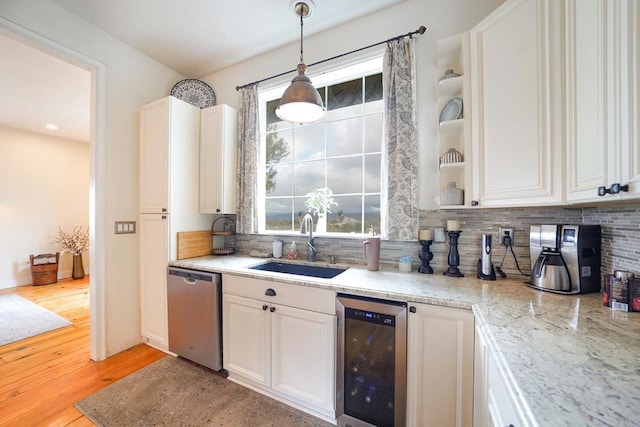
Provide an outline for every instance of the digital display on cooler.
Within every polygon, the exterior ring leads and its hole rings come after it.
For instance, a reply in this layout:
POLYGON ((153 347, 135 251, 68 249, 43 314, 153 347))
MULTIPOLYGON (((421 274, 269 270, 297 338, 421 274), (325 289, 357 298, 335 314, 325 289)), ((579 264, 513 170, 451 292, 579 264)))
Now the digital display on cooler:
POLYGON ((563 232, 563 242, 568 243, 575 243, 576 237, 576 230, 574 229, 564 229, 563 232))
POLYGON ((360 310, 350 309, 352 308, 346 308, 345 312, 346 318, 350 319, 359 320, 371 323, 379 324, 394 327, 395 325, 395 316, 360 310))

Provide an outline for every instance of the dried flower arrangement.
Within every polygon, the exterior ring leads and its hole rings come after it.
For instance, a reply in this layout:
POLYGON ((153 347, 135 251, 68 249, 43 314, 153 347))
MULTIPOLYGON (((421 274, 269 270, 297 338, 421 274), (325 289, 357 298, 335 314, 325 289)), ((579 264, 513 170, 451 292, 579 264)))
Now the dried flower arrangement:
POLYGON ((51 243, 60 244, 62 247, 62 253, 68 252, 74 255, 81 255, 84 250, 86 250, 89 243, 89 229, 83 230, 83 226, 76 226, 70 234, 59 228, 57 236, 53 238, 51 243))

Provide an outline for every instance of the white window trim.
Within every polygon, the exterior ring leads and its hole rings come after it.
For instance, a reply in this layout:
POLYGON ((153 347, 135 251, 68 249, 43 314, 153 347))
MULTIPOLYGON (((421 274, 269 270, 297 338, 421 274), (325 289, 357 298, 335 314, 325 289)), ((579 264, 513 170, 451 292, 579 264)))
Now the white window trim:
MULTIPOLYGON (((257 184, 258 234, 281 236, 300 236, 300 232, 289 231, 265 230, 265 224, 264 204, 266 197, 265 186, 266 166, 264 149, 262 148, 266 133, 266 105, 269 100, 280 98, 289 85, 290 80, 279 80, 259 91, 259 134, 260 146, 257 184)), ((381 73, 383 69, 383 57, 384 49, 376 49, 357 60, 334 62, 328 67, 319 70, 315 68, 316 74, 307 74, 316 87, 336 84, 356 78, 362 77, 365 73, 381 73)), ((369 233, 347 233, 325 232, 317 236, 325 238, 355 238, 359 239, 366 237, 369 233)), ((386 225, 381 223, 381 234, 386 237, 386 225)), ((388 190, 385 186, 381 191, 381 197, 388 190)), ((384 207, 381 199, 381 209, 384 207)), ((381 214, 381 222, 383 217, 381 214)))

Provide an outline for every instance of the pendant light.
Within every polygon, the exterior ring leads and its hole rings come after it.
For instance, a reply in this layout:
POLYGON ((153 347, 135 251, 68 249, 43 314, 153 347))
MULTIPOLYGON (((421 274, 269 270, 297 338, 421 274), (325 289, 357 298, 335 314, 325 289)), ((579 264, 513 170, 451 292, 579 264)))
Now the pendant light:
POLYGON ((300 17, 301 36, 300 37, 300 62, 297 67, 298 76, 294 77, 290 85, 285 91, 276 110, 276 114, 281 120, 297 123, 310 123, 318 121, 325 117, 326 111, 319 93, 312 84, 311 81, 305 74, 307 68, 303 59, 303 19, 309 16, 312 12, 313 2, 310 0, 294 0, 291 2, 292 10, 295 15, 300 17))

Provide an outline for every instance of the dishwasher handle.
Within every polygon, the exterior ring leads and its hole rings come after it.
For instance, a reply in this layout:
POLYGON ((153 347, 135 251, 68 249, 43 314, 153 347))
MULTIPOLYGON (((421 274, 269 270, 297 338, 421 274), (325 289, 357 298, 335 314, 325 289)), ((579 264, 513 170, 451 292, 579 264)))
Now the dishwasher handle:
POLYGON ((169 267, 168 270, 168 276, 175 276, 183 278, 184 282, 192 285, 196 283, 196 281, 202 281, 217 284, 221 283, 221 274, 202 271, 185 269, 181 268, 169 267))

